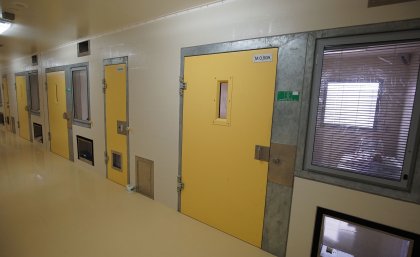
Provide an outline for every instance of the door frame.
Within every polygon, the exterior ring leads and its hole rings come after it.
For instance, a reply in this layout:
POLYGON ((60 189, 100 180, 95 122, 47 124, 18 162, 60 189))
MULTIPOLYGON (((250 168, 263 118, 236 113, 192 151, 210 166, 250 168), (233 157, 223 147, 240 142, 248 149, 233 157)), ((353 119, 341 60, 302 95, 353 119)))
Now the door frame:
MULTIPOLYGON (((179 93, 180 97, 179 108, 179 124, 178 171, 177 181, 178 201, 178 211, 181 212, 181 196, 183 184, 182 181, 182 164, 183 120, 184 99, 183 92, 185 87, 184 78, 184 72, 185 58, 187 57, 207 55, 213 54, 228 53, 243 51, 258 50, 263 49, 274 48, 278 49, 276 69, 276 76, 274 92, 276 93, 279 87, 279 80, 278 80, 280 56, 280 47, 287 42, 284 42, 285 38, 281 36, 275 36, 269 37, 234 41, 218 43, 189 47, 181 48, 181 60, 179 82, 179 93)), ((276 102, 274 93, 273 97, 273 118, 276 102)), ((273 124, 272 126, 270 136, 270 144, 272 144, 273 132, 273 124)))
MULTIPOLYGON (((69 151, 69 159, 70 161, 74 161, 74 157, 73 134, 73 124, 72 105, 73 107, 72 96, 73 98, 71 83, 70 84, 69 67, 70 65, 66 65, 62 66, 59 66, 47 68, 45 70, 45 91, 48 91, 48 87, 47 78, 48 73, 64 71, 65 80, 66 98, 66 110, 67 114, 69 114, 71 126, 68 129, 69 151)), ((47 111, 48 129, 48 133, 50 133, 50 124, 49 115, 50 113, 48 107, 49 101, 48 96, 48 92, 47 94, 47 111)), ((50 152, 51 150, 51 140, 52 139, 48 138, 49 146, 50 152)))
POLYGON ((12 132, 11 116, 10 109, 10 104, 9 85, 6 74, 1 75, 1 77, 2 81, 0 82, 3 83, 3 79, 7 80, 6 81, 7 87, 7 97, 9 101, 9 105, 8 110, 9 108, 8 124, 6 121, 6 108, 5 95, 4 88, 0 89, 2 90, 2 97, 3 97, 2 101, 3 105, 4 121, 4 126, 6 129, 6 131, 12 132))
MULTIPOLYGON (((30 87, 29 74, 32 73, 30 74, 37 72, 37 70, 31 70, 33 71, 29 71, 19 72, 15 73, 15 83, 16 99, 18 103, 17 87, 16 82, 16 77, 19 76, 25 77, 26 89, 25 87, 26 93, 26 97, 27 105, 28 111, 27 109, 28 114, 28 118, 29 134, 30 142, 33 142, 33 134, 32 123, 31 114, 32 116, 31 109, 31 102, 30 87)), ((18 127, 19 131, 19 137, 20 135, 20 128, 21 124, 19 114, 19 108, 17 103, 17 113, 19 125, 18 127)))
MULTIPOLYGON (((103 59, 103 86, 104 108, 104 117, 105 139, 105 151, 104 155, 106 160, 107 156, 111 153, 107 153, 107 142, 106 109, 106 98, 105 87, 106 89, 105 82, 105 66, 111 65, 124 64, 126 65, 126 119, 127 127, 131 126, 130 125, 129 116, 129 83, 128 60, 128 56, 124 56, 122 57, 115 57, 111 58, 103 59)), ((130 173, 131 175, 130 168, 130 133, 128 130, 127 137, 127 185, 131 184, 130 183, 130 173)), ((108 162, 106 161, 106 178, 108 178, 108 162)))

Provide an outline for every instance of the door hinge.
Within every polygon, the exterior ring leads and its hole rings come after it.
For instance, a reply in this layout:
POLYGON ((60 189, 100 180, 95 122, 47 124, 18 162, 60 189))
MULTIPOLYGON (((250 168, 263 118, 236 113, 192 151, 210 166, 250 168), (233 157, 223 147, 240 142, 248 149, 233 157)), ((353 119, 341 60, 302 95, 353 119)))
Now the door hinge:
POLYGON ((182 182, 182 178, 181 176, 177 176, 177 192, 181 192, 184 188, 184 183, 182 182))
POLYGON ((103 88, 103 93, 106 93, 107 85, 107 84, 105 79, 102 80, 103 88))
POLYGON ((44 83, 45 87, 46 92, 48 90, 48 86, 47 82, 44 83))
POLYGON ((179 92, 180 96, 183 96, 184 95, 184 91, 187 89, 187 85, 186 82, 185 82, 183 77, 180 77, 179 79, 180 87, 179 92))
POLYGON ((20 128, 20 123, 21 122, 17 121, 17 127, 20 128))
POLYGON ((105 160, 105 164, 108 164, 109 158, 107 151, 105 151, 104 154, 105 160))
POLYGON ((52 133, 48 132, 48 140, 51 141, 51 134, 52 133))

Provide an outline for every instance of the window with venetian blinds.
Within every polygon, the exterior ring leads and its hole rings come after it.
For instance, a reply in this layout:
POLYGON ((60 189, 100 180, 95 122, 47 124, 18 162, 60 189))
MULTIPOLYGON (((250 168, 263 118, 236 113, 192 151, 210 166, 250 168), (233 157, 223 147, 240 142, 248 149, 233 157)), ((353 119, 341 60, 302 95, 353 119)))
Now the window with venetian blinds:
POLYGON ((366 177, 397 182, 408 179, 406 171, 412 163, 406 160, 409 140, 415 138, 409 133, 416 133, 411 129, 413 120, 420 117, 413 117, 420 62, 420 40, 401 42, 387 42, 351 45, 331 46, 324 46, 322 54, 322 65, 319 84, 317 88, 317 108, 312 112, 314 124, 312 124, 310 163, 312 169, 318 168, 322 171, 338 171, 338 174, 355 174, 361 178, 366 177))

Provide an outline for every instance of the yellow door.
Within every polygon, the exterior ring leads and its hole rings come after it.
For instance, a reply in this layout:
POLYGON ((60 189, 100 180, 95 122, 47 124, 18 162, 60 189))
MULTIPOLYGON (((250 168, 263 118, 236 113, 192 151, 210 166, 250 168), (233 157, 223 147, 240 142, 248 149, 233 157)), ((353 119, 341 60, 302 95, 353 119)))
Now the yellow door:
POLYGON ((10 114, 10 107, 9 94, 8 92, 9 90, 6 77, 3 77, 2 80, 3 96, 4 100, 3 102, 4 110, 5 124, 8 131, 12 131, 12 128, 10 114))
POLYGON ((16 76, 16 85, 17 105, 18 109, 19 127, 19 135, 23 138, 30 141, 31 140, 30 121, 30 117, 28 101, 27 89, 26 76, 16 76))
POLYGON ((256 246, 261 247, 268 167, 268 162, 254 159, 256 145, 270 146, 272 118, 277 60, 277 49, 265 49, 189 57, 185 58, 184 77, 187 86, 184 95, 182 134, 182 177, 184 188, 181 194, 181 212, 196 219, 256 246))
POLYGON ((107 177, 113 181, 124 186, 128 184, 128 142, 127 138, 128 134, 127 119, 127 64, 114 64, 105 66, 105 81, 106 85, 105 98, 105 109, 106 131, 106 149, 108 158, 107 167, 107 177))
POLYGON ((65 77, 65 71, 58 71, 54 72, 47 73, 47 80, 48 108, 49 118, 50 140, 50 146, 51 152, 55 153, 67 159, 70 159, 69 148, 69 136, 67 114, 67 107, 65 77))

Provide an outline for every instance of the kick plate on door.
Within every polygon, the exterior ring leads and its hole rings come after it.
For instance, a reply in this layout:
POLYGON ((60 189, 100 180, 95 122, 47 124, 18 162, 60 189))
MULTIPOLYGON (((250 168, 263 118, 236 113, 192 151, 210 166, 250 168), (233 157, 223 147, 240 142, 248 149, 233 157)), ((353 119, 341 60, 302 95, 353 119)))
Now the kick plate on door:
POLYGON ((123 135, 127 135, 128 133, 128 129, 127 122, 125 121, 121 121, 117 120, 117 133, 123 135))

